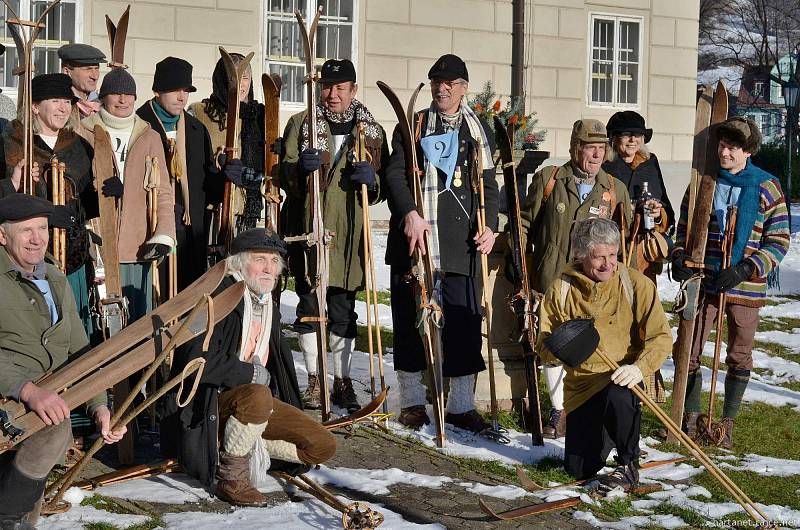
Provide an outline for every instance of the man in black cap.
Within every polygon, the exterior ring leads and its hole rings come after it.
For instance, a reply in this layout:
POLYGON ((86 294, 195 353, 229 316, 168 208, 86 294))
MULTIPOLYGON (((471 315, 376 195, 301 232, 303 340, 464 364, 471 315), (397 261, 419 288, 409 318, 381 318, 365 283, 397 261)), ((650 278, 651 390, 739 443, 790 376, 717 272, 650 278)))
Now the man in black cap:
POLYGON ((392 142, 393 150, 387 173, 387 197, 392 214, 385 262, 391 266, 391 295, 394 332, 394 356, 400 391, 401 412, 399 422, 415 429, 430 422, 425 408, 426 392, 422 379, 426 366, 422 340, 417 326, 417 306, 411 272, 414 249, 430 253, 435 267, 436 301, 442 308, 444 320, 441 335, 444 358, 443 375, 451 379, 445 422, 475 432, 489 434, 490 425, 476 412, 474 400, 475 374, 485 369, 482 351, 480 295, 481 291, 479 253, 488 254, 494 246, 498 207, 498 192, 492 160, 494 138, 487 124, 465 103, 469 77, 466 65, 458 56, 448 54, 439 58, 429 71, 432 102, 429 108, 416 114, 413 133, 420 138, 419 168, 423 171, 424 220, 419 214, 408 182, 402 138, 396 128, 392 142), (478 234, 478 200, 471 188, 471 178, 479 156, 482 160, 487 228, 478 234), (425 246, 425 232, 429 233, 430 249, 425 246), (444 151, 437 149, 437 145, 446 145, 444 151))
POLYGON ((95 47, 86 44, 72 43, 59 48, 58 53, 62 66, 62 72, 70 77, 72 84, 72 89, 78 100, 75 105, 82 118, 97 112, 101 106, 96 91, 98 81, 100 77, 99 64, 106 60, 105 54, 95 47))
POLYGON ((236 164, 226 164, 221 175, 214 161, 210 136, 204 125, 194 117, 184 111, 189 95, 197 90, 192 83, 192 65, 183 59, 168 57, 157 63, 152 89, 155 97, 139 107, 136 113, 160 135, 166 156, 175 199, 175 222, 177 245, 178 290, 182 289, 201 276, 207 268, 207 245, 210 226, 210 214, 206 206, 220 202, 225 176, 233 180, 241 177, 241 164, 236 164))
MULTIPOLYGON (((51 469, 62 457, 72 440, 70 424, 70 410, 59 395, 34 383, 47 372, 57 369, 72 357, 88 349, 88 339, 76 310, 76 304, 66 278, 54 265, 44 262, 49 239, 48 222, 54 206, 47 200, 23 193, 15 193, 0 199, 0 287, 4 299, 0 314, 0 397, 20 404, 36 413, 47 426, 17 446, 16 454, 0 465, 0 528, 32 528, 38 515, 37 503, 42 497, 47 477, 51 469)), ((110 416, 105 391, 88 402, 90 413, 98 424, 106 443, 118 442, 126 430, 110 431, 110 416)))
MULTIPOLYGON (((329 247, 327 309, 334 368, 334 386, 331 398, 333 403, 352 412, 359 408, 350 376, 351 357, 357 332, 355 305, 356 292, 364 288, 362 208, 367 207, 360 200, 361 184, 367 185, 371 205, 382 200, 380 178, 388 160, 388 148, 384 132, 366 107, 355 98, 358 88, 355 69, 351 61, 346 60, 326 60, 321 71, 321 103, 317 106, 316 149, 309 148, 309 132, 306 110, 291 117, 284 132, 285 153, 281 165, 281 182, 288 195, 282 214, 281 226, 287 236, 310 233, 312 227, 309 178, 317 172, 321 194, 319 199, 325 229, 334 232, 329 247), (352 155, 359 128, 363 128, 367 152, 371 155, 371 161, 356 161, 352 155)), ((316 297, 312 289, 314 271, 313 266, 315 249, 302 242, 290 246, 290 270, 296 281, 296 291, 300 299, 294 328, 298 334, 308 373, 308 384, 304 397, 307 408, 319 408, 321 399, 317 369, 318 350, 314 323, 302 321, 318 314, 316 297)))
POLYGON ((538 349, 544 363, 564 363, 566 372, 564 380, 564 406, 566 411, 565 470, 579 479, 591 478, 604 467, 611 448, 617 447, 616 467, 610 474, 599 478, 601 487, 608 490, 619 487, 627 491, 638 485, 638 466, 641 405, 631 389, 661 366, 672 348, 672 335, 654 284, 637 270, 617 263, 620 233, 615 221, 593 217, 575 223, 570 237, 573 260, 546 292, 540 308, 540 328, 538 349), (613 371, 595 351, 599 349, 621 366, 613 371))
MULTIPOLYGON (((231 254, 227 259, 229 275, 219 284, 218 293, 240 280, 245 282, 246 289, 243 299, 231 313, 215 326, 207 351, 203 346, 203 336, 189 343, 177 352, 173 368, 176 376, 191 359, 203 357, 206 362, 199 387, 191 403, 178 410, 173 399, 166 400, 170 407, 162 426, 162 449, 166 456, 177 458, 188 473, 208 486, 216 480, 215 495, 230 503, 245 506, 263 505, 267 500, 251 483, 250 461, 253 454, 259 454, 259 462, 271 461, 270 469, 304 471, 333 457, 336 451, 335 437, 320 424, 303 413, 291 350, 281 332, 279 307, 272 294, 284 267, 285 245, 278 235, 265 228, 254 228, 241 233, 232 241, 231 254)), ((257 475, 262 476, 268 469, 260 469, 257 475)))

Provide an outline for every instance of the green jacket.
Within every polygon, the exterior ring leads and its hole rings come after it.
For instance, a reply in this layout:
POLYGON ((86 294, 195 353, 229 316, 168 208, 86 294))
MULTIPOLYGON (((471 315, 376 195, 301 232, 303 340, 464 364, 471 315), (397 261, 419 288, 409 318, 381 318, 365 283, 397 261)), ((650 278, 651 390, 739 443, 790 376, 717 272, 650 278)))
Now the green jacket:
POLYGON ((631 219, 631 201, 625 184, 601 169, 597 175, 595 185, 584 202, 580 203, 572 165, 570 161, 557 169, 554 185, 547 200, 543 203, 544 190, 556 166, 549 166, 540 170, 534 175, 524 203, 521 207, 521 218, 524 230, 533 244, 533 257, 529 269, 532 287, 538 292, 544 293, 560 275, 571 259, 570 238, 574 222, 592 217, 609 217, 614 214, 614 220, 619 223, 618 205, 623 208, 627 235, 631 219))
MULTIPOLYGON (((56 267, 48 263, 46 274, 60 316, 54 326, 44 297, 32 282, 24 278, 14 266, 5 248, 0 248, 0 302, 0 396, 9 397, 26 381, 35 381, 49 371, 53 371, 68 362, 70 356, 78 355, 88 348, 89 342, 78 314, 75 300, 66 278, 56 267)), ((90 405, 106 403, 105 392, 90 401, 90 405)))
MULTIPOLYGON (((319 172, 323 207, 323 219, 326 230, 334 233, 329 244, 329 287, 336 287, 351 291, 360 290, 364 287, 362 206, 360 187, 353 184, 349 177, 349 166, 346 153, 331 167, 332 153, 318 145, 321 152, 321 168, 319 172)), ((284 132, 284 155, 281 162, 280 181, 287 194, 286 204, 281 209, 281 229, 283 237, 310 233, 312 228, 310 195, 308 191, 308 178, 302 174, 298 164, 303 142, 303 126, 308 112, 304 111, 290 118, 284 132)), ((379 138, 366 137, 367 151, 372 155, 372 165, 376 172, 377 189, 369 195, 370 204, 375 204, 383 200, 381 184, 389 153, 384 129, 375 123, 379 138)), ((293 276, 309 280, 315 273, 315 249, 303 243, 289 244, 289 267, 293 276)), ((331 151, 334 147, 334 140, 328 127, 326 145, 331 151)), ((354 126, 349 139, 351 146, 357 132, 354 126)), ((323 116, 318 116, 318 120, 324 120, 323 116)))

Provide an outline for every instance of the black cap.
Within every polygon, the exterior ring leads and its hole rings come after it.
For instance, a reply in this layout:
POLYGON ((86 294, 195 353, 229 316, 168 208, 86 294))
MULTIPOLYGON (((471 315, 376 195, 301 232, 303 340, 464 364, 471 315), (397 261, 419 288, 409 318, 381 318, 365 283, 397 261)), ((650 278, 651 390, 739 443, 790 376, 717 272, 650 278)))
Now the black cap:
POLYGON ((342 60, 329 60, 324 63, 321 69, 321 76, 318 82, 325 84, 333 84, 350 81, 356 83, 356 72, 353 64, 350 60, 344 59, 342 60))
POLYGON ((53 73, 51 74, 43 74, 35 76, 31 82, 31 98, 34 103, 48 99, 68 99, 74 104, 78 99, 72 90, 72 80, 68 75, 61 73, 53 73))
POLYGON ((195 92, 196 90, 192 83, 192 74, 193 66, 187 61, 179 58, 171 57, 167 57, 155 65, 156 66, 152 90, 155 92, 168 92, 184 88, 189 92, 195 92))
POLYGON ((50 217, 54 208, 52 203, 45 199, 25 193, 13 193, 0 199, 0 222, 12 221, 17 221, 37 217, 50 217))
POLYGON ((439 58, 429 70, 428 75, 428 79, 441 79, 447 81, 452 81, 458 79, 463 79, 469 81, 468 73, 466 65, 460 57, 452 54, 445 54, 439 58))
POLYGON ((652 137, 652 129, 646 128, 644 118, 638 113, 634 111, 620 111, 611 116, 606 126, 608 137, 611 139, 615 135, 626 133, 640 134, 644 135, 644 139, 645 143, 649 142, 652 137))
POLYGON ((231 243, 230 254, 237 254, 244 251, 273 251, 285 256, 287 252, 285 243, 281 237, 272 231, 265 228, 254 228, 245 231, 237 235, 231 243))
POLYGON ((78 43, 63 45, 58 50, 58 55, 62 62, 78 65, 93 65, 105 62, 106 58, 105 54, 100 50, 90 45, 78 43))
POLYGON ((595 327, 593 318, 585 318, 568 321, 556 328, 548 338, 544 340, 544 344, 554 356, 568 366, 574 368, 579 366, 593 354, 599 344, 600 337, 595 327))

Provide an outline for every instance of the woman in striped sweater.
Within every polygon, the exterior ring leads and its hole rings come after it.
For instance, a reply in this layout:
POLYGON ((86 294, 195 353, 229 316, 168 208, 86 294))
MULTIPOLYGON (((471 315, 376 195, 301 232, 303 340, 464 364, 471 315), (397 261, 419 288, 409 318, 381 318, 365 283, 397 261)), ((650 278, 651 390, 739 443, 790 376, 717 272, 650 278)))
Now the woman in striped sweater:
MULTIPOLYGON (((787 205, 778 179, 754 165, 750 157, 758 151, 761 143, 761 135, 756 124, 750 118, 732 117, 721 124, 717 131, 719 168, 713 192, 713 205, 709 219, 694 219, 709 224, 708 239, 705 257, 706 275, 703 281, 704 295, 696 322, 690 362, 685 404, 687 428, 691 431, 696 424, 700 411, 702 380, 700 369, 700 355, 712 329, 718 313, 720 292, 726 292, 726 312, 728 330, 726 359, 727 369, 722 423, 725 427, 725 435, 720 446, 730 449, 732 444, 732 430, 752 368, 752 345, 758 322, 759 309, 765 304, 767 286, 777 284, 779 264, 789 248, 790 234, 787 205), (722 241, 728 206, 738 207, 729 267, 722 267, 722 241)), ((672 264, 673 278, 679 281, 687 279, 694 272, 683 263, 688 257, 684 248, 687 230, 688 190, 682 203, 672 264)))

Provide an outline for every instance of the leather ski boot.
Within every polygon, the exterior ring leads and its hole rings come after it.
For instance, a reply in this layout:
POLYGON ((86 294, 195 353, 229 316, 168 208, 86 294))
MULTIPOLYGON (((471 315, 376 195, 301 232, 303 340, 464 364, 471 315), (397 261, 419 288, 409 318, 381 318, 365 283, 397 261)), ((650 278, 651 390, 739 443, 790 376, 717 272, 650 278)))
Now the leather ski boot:
POLYGON ((308 377, 308 385, 302 396, 303 402, 305 408, 315 410, 321 408, 321 395, 320 384, 318 376, 314 374, 310 374, 308 377))
POLYGON ((552 408, 550 412, 550 417, 548 423, 544 426, 542 431, 543 437, 553 439, 564 437, 566 433, 566 415, 565 411, 552 408))
POLYGON ((718 445, 720 447, 728 450, 732 449, 732 433, 734 425, 734 419, 729 417, 722 417, 720 424, 724 429, 724 433, 722 438, 718 445))
POLYGON ((700 412, 684 412, 684 421, 683 430, 691 439, 695 440, 698 434, 697 431, 697 424, 700 417, 700 412))
POLYGON ((251 485, 250 478, 250 454, 243 456, 234 456, 221 451, 217 473, 217 482, 214 494, 221 499, 234 505, 241 506, 258 507, 266 505, 268 499, 251 485))
POLYGON ((341 378, 334 378, 333 390, 331 394, 331 402, 335 405, 346 409, 349 414, 357 411, 361 408, 357 400, 357 397, 354 391, 351 378, 347 377, 341 378))
POLYGON ((636 466, 633 462, 626 465, 617 465, 612 472, 599 480, 602 488, 608 491, 618 488, 620 488, 627 493, 638 486, 639 478, 639 474, 636 466))
POLYGON ((418 430, 424 425, 430 424, 431 420, 427 414, 426 409, 424 405, 415 405, 406 408, 402 408, 398 420, 402 425, 418 430))

